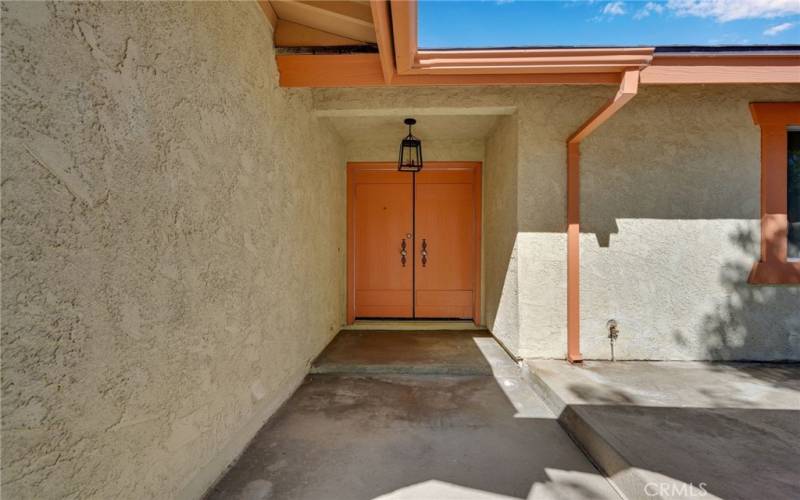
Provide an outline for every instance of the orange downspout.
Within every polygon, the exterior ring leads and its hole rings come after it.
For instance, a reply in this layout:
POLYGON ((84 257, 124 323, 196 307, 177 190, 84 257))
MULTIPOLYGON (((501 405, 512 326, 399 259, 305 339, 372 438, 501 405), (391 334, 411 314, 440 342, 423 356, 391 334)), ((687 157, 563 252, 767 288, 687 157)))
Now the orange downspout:
POLYGON ((582 362, 580 347, 580 181, 579 173, 580 157, 580 143, 584 139, 625 105, 637 93, 640 73, 638 70, 631 70, 623 73, 619 89, 615 96, 582 125, 567 140, 567 220, 568 224, 567 235, 567 358, 570 363, 582 362))

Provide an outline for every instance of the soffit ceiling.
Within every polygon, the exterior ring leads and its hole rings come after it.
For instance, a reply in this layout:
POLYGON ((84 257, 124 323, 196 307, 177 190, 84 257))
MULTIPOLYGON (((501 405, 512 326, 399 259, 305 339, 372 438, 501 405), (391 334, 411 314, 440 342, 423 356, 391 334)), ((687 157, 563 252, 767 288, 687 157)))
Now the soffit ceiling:
MULTIPOLYGON (((425 140, 458 140, 485 139, 489 134, 497 121, 498 115, 417 115, 417 123, 413 128, 413 134, 423 140, 423 146, 425 140)), ((346 142, 366 140, 384 142, 399 141, 408 133, 407 126, 403 124, 403 117, 397 116, 348 116, 327 118, 346 142)))
POLYGON ((332 1, 272 0, 269 4, 274 12, 277 21, 274 34, 276 47, 329 47, 367 45, 376 43, 376 35, 369 1, 332 1))

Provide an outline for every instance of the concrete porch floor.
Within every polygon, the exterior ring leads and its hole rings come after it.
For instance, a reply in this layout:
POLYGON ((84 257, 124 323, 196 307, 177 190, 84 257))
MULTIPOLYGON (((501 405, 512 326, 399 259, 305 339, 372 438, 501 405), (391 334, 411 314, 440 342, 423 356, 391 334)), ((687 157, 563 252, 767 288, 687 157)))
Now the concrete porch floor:
POLYGON ((530 360, 527 364, 530 380, 573 437, 608 475, 626 498, 676 498, 773 499, 796 498, 800 489, 800 364, 673 362, 586 362, 581 365, 569 365, 562 361, 530 360), (700 494, 700 485, 708 494, 700 494))
POLYGON ((550 410, 523 378, 519 367, 486 332, 427 332, 423 333, 342 332, 314 364, 313 372, 280 410, 263 427, 234 466, 208 494, 208 499, 432 499, 619 499, 618 494, 565 433, 550 410))

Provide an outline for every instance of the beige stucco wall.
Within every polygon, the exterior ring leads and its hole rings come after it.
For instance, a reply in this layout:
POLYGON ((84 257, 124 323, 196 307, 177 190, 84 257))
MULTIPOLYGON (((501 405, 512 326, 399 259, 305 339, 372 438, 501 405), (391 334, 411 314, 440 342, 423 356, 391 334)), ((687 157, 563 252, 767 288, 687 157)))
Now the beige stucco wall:
POLYGON ((59 4, 3 2, 2 7, 2 484, 3 498, 197 498, 303 376, 310 361, 336 332, 344 316, 344 147, 329 125, 311 114, 311 91, 279 89, 269 29, 256 3, 145 3, 59 4))
POLYGON ((750 101, 800 100, 800 87, 716 87, 644 87, 632 102, 584 143, 583 171, 582 304, 583 352, 590 357, 607 357, 609 353, 604 321, 614 316, 622 326, 617 352, 623 358, 667 359, 800 359, 800 286, 753 286, 745 283, 759 246, 760 134, 748 111, 750 101), (641 125, 656 120, 653 126, 641 125))
POLYGON ((484 218, 483 223, 485 324, 506 347, 513 352, 519 352, 519 314, 517 268, 517 251, 515 247, 518 223, 517 212, 518 116, 502 116, 486 140, 486 159, 483 171, 484 218))
MULTIPOLYGON (((587 358, 609 358, 606 321, 615 317, 621 329, 616 357, 626 359, 800 359, 800 287, 755 287, 745 284, 748 271, 757 254, 759 203, 759 131, 748 114, 749 101, 800 101, 798 86, 757 86, 643 87, 637 97, 584 142, 582 159, 582 310, 583 352, 587 358)), ((494 245, 507 251, 508 243, 486 242, 486 315, 496 334, 519 356, 564 358, 566 345, 566 176, 566 138, 617 90, 611 86, 543 87, 331 89, 314 91, 315 109, 327 112, 351 112, 358 109, 386 109, 399 102, 415 110, 430 105, 466 114, 475 110, 515 108, 518 134, 516 180, 516 243, 504 273, 494 245), (516 314, 501 314, 502 307, 494 304, 517 304, 516 314), (513 339, 513 321, 518 323, 518 338, 513 339), (496 291, 505 287, 498 301, 496 291)), ((487 138, 485 173, 487 188, 484 225, 489 228, 497 224, 492 207, 502 202, 489 197, 510 195, 507 190, 492 190, 490 184, 496 159, 509 154, 493 132, 487 138)))

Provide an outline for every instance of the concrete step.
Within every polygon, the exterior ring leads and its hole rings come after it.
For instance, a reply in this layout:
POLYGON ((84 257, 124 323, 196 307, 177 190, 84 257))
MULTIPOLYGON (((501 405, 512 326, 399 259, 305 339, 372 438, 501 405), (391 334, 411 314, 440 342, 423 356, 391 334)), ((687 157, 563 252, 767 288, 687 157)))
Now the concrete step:
POLYGON ((646 484, 646 480, 635 472, 634 468, 614 446, 604 438, 603 433, 594 426, 581 412, 579 407, 567 404, 551 386, 534 370, 527 363, 523 363, 522 370, 524 379, 530 384, 552 412, 556 415, 559 422, 576 444, 604 474, 622 497, 631 500, 645 497, 644 493, 646 484))
POLYGON ((493 375, 492 367, 476 341, 478 339, 492 339, 486 330, 463 330, 456 331, 342 331, 336 337, 312 364, 311 373, 318 374, 399 374, 422 375, 493 375))
POLYGON ((523 366, 524 377, 555 415, 563 428, 627 499, 721 498, 736 499, 796 497, 800 449, 796 444, 800 432, 800 397, 800 365, 741 363, 653 362, 612 362, 590 361, 577 365, 555 360, 526 360, 523 366))
POLYGON ((342 328, 343 331, 355 330, 366 331, 410 331, 425 332, 448 331, 486 331, 486 327, 475 325, 471 320, 357 320, 353 324, 347 325, 342 328))

